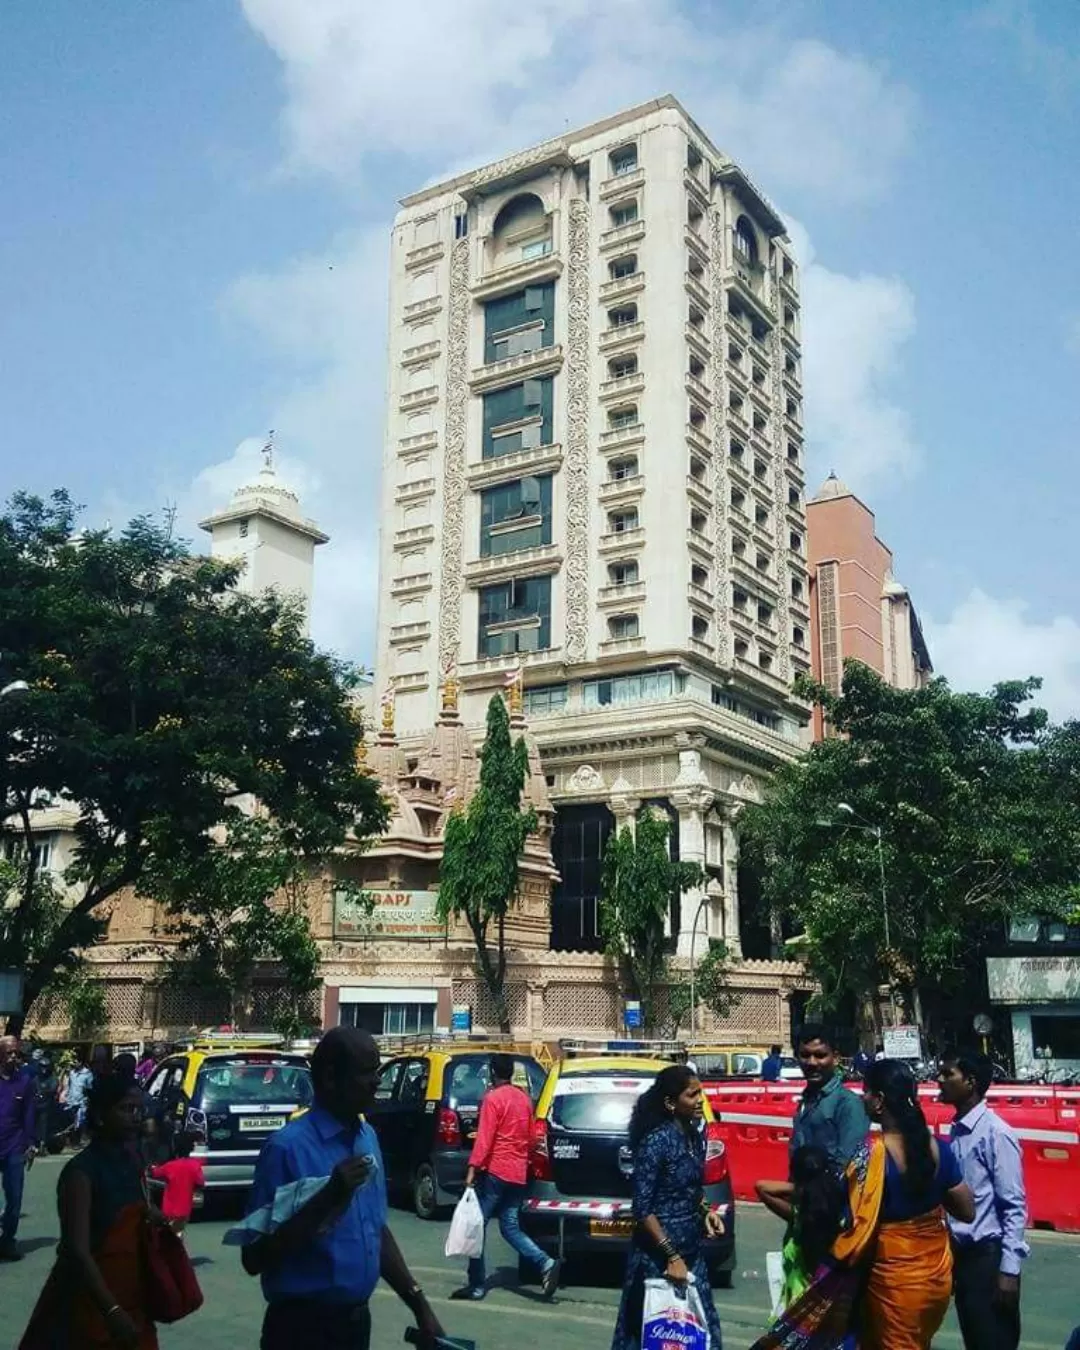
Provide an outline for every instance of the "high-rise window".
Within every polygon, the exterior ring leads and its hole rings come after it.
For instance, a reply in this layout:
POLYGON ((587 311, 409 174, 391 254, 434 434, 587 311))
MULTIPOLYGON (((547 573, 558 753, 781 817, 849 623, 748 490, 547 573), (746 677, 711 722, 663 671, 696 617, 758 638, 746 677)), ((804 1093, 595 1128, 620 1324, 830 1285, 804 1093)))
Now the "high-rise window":
POLYGON ((610 209, 610 219, 613 228, 619 228, 636 222, 638 218, 638 206, 635 199, 614 204, 610 209))
POLYGON ((553 407, 552 378, 542 379, 531 379, 485 394, 483 401, 483 436, 482 453, 484 459, 495 458, 519 450, 552 443, 553 407))
POLYGON ((758 257, 757 237, 753 227, 747 217, 741 215, 736 224, 734 234, 734 245, 736 255, 746 262, 752 264, 756 264, 758 257))
POLYGON ((550 474, 537 477, 528 476, 488 489, 481 494, 481 527, 480 556, 496 556, 552 543, 552 478, 550 474))
POLYGON ((455 231, 455 239, 461 239, 467 237, 468 233, 468 215, 467 208, 455 213, 454 219, 455 231))
POLYGON ((619 148, 611 153, 609 157, 610 165, 613 175, 620 176, 632 173, 638 165, 637 145, 630 144, 619 148))
POLYGON ((635 614, 613 615, 609 620, 609 632, 612 640, 624 640, 637 638, 639 634, 639 617, 635 614))
POLYGON ((485 329, 485 362, 492 362, 553 345, 554 339, 554 282, 532 286, 486 303, 484 307, 485 329))
POLYGON ((480 589, 478 594, 479 614, 478 654, 480 658, 545 649, 551 645, 551 577, 534 577, 514 580, 480 589))

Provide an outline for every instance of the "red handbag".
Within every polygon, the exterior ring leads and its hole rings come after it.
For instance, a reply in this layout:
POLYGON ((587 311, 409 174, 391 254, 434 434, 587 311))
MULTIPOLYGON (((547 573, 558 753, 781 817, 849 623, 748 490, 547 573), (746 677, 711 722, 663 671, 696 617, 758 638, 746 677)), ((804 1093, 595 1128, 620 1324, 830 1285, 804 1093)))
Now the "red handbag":
POLYGON ((147 1312, 152 1322, 167 1324, 181 1320, 198 1310, 205 1301, 193 1267, 183 1242, 168 1226, 152 1224, 147 1227, 146 1257, 147 1261, 147 1312))

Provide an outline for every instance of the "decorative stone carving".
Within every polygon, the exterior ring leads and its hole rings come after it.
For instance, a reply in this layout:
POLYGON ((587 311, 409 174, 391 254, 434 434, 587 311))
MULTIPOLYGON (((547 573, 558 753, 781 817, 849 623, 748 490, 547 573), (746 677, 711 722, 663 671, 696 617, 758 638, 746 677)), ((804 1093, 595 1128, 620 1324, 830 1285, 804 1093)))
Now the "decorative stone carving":
POLYGON ((565 477, 566 496, 565 631, 565 650, 567 662, 580 662, 587 658, 589 625, 589 423, 590 401, 589 364, 589 317, 590 307, 588 259, 589 229, 589 205, 584 199, 574 198, 568 207, 568 350, 566 366, 567 394, 567 415, 565 477))
POLYGON ((572 774, 567 784, 567 790, 571 792, 596 792, 605 790, 605 782, 599 771, 590 764, 582 764, 572 774))
POLYGON ((542 163, 558 151, 565 148, 565 143, 560 137, 545 142, 526 151, 506 158, 476 170, 471 176, 471 187, 479 187, 512 174, 536 164, 542 163))
POLYGON ((714 576, 713 580, 715 649, 718 665, 729 665, 732 657, 732 641, 728 615, 730 568, 730 531, 727 521, 730 485, 727 471, 728 453, 725 416, 728 400, 727 362, 722 358, 727 349, 725 326, 727 307, 723 273, 724 243, 723 195, 710 211, 713 288, 713 375, 715 394, 712 416, 714 478, 714 576))
POLYGON ((679 765, 679 771, 676 780, 676 787, 699 785, 709 787, 709 777, 702 767, 700 750, 694 747, 680 748, 678 753, 679 765))
POLYGON ((443 472, 443 525, 438 637, 440 670, 446 674, 452 672, 457 664, 460 640, 462 592, 466 442, 468 399, 469 241, 463 238, 455 244, 450 257, 449 310, 446 380, 446 429, 443 472))

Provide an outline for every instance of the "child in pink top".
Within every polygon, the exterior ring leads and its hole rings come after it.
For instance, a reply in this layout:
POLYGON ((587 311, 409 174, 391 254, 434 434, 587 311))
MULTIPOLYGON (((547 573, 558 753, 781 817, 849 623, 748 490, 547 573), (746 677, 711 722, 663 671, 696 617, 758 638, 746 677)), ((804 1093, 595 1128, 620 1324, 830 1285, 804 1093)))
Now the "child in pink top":
POLYGON ((176 1145, 177 1157, 166 1163, 151 1168, 151 1177, 165 1182, 165 1188, 161 1211, 175 1233, 182 1236, 193 1211, 195 1194, 205 1186, 204 1170, 201 1161, 191 1156, 196 1140, 189 1133, 179 1136, 176 1145))

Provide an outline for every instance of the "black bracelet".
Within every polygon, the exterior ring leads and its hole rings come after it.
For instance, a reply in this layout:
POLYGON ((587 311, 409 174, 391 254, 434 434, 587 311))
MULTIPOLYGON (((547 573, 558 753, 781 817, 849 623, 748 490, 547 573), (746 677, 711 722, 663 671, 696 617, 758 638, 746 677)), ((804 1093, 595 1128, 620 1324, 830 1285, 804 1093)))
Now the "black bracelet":
POLYGON ((665 1236, 658 1244, 658 1249, 661 1255, 665 1257, 669 1263, 674 1260, 680 1259, 680 1254, 671 1239, 665 1236))

